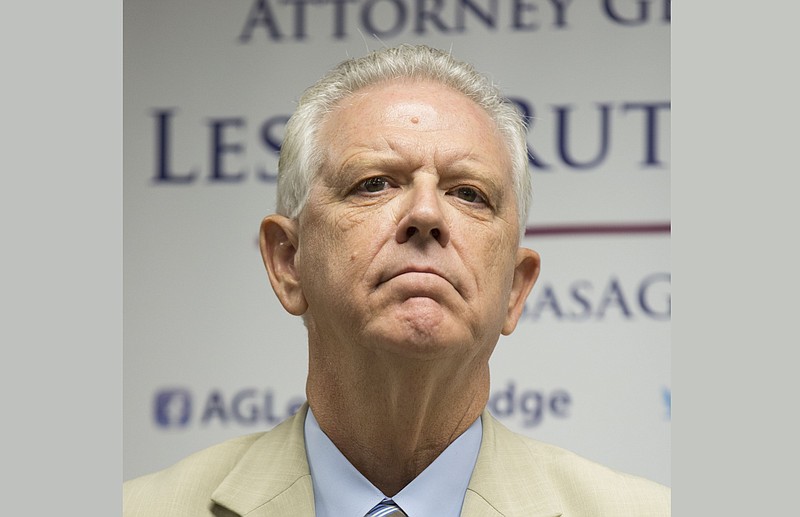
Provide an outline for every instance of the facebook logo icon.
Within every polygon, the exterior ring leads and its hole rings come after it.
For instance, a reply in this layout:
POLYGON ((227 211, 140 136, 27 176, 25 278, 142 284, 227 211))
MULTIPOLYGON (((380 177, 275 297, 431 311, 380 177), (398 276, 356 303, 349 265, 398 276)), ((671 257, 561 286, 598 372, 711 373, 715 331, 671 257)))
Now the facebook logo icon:
POLYGON ((162 427, 183 427, 187 425, 189 421, 191 410, 191 396, 188 390, 184 389, 170 389, 161 391, 156 393, 154 406, 155 412, 155 420, 158 425, 162 427))

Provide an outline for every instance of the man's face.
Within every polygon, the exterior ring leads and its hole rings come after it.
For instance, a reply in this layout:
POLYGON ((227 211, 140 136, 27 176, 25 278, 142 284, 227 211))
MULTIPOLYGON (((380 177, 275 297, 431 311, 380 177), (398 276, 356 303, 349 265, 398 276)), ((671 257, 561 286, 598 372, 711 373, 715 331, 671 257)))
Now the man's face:
POLYGON ((297 250, 293 261, 308 309, 305 314, 310 337, 336 344, 344 343, 389 351, 406 356, 424 358, 455 354, 490 355, 501 332, 511 333, 518 317, 514 278, 518 259, 518 222, 508 154, 491 118, 479 107, 460 93, 435 83, 405 81, 371 86, 344 100, 327 118, 317 139, 326 150, 324 163, 312 186, 306 206, 299 216, 297 250))

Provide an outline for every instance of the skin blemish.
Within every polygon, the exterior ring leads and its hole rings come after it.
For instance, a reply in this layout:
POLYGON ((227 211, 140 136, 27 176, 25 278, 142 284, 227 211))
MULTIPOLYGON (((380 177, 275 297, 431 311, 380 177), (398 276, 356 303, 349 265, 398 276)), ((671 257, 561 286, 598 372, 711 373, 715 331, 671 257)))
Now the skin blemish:
POLYGON ((412 116, 410 120, 412 124, 418 124, 419 122, 419 117, 415 116, 412 116))

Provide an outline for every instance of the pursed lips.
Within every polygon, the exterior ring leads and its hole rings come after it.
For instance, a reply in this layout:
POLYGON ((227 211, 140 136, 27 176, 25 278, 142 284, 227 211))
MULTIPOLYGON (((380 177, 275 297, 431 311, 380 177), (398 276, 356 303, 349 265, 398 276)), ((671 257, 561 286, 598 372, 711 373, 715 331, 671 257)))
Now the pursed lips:
POLYGON ((420 266, 412 265, 410 266, 406 266, 399 269, 390 271, 390 273, 383 275, 377 285, 378 287, 388 281, 406 274, 411 274, 415 273, 436 275, 451 284, 456 291, 461 294, 460 290, 457 284, 449 278, 449 276, 437 268, 428 266, 420 266))

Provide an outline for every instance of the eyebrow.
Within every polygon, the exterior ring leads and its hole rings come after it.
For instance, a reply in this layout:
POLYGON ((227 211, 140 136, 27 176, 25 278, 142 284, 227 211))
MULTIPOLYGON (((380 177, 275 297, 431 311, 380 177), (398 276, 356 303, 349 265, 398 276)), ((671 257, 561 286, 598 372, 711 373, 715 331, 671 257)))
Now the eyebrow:
POLYGON ((385 155, 388 153, 373 153, 366 151, 371 153, 369 157, 360 156, 362 153, 355 155, 346 161, 336 172, 340 174, 355 174, 370 169, 393 171, 400 169, 408 169, 408 160, 398 156, 392 157, 385 155))
POLYGON ((369 170, 372 170, 389 173, 403 172, 409 169, 409 161, 397 153, 392 150, 368 148, 370 147, 365 147, 346 159, 344 163, 331 168, 332 174, 329 175, 330 181, 335 184, 344 183, 349 183, 353 178, 369 170))

